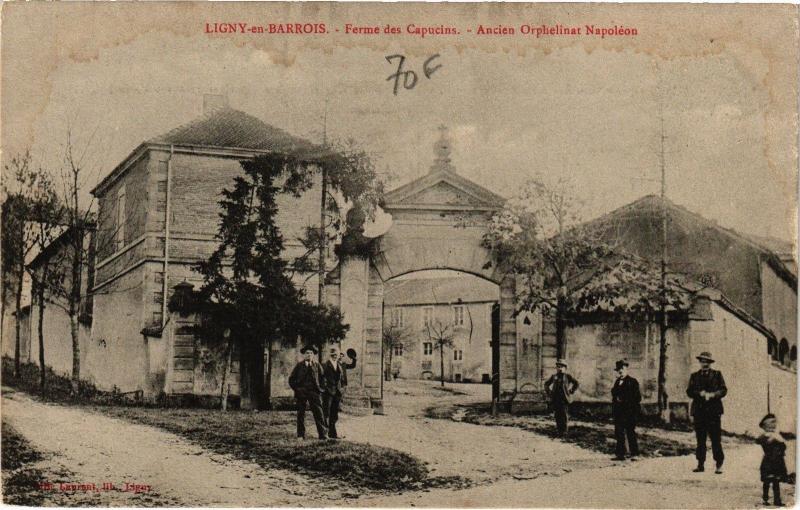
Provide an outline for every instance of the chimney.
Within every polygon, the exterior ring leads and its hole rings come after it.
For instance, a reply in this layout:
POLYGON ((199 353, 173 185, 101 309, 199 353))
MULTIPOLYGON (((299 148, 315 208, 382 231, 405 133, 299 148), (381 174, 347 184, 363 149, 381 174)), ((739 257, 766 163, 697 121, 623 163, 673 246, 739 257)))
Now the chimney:
POLYGON ((228 99, 227 95, 223 94, 203 94, 203 115, 208 114, 216 110, 228 107, 228 99))

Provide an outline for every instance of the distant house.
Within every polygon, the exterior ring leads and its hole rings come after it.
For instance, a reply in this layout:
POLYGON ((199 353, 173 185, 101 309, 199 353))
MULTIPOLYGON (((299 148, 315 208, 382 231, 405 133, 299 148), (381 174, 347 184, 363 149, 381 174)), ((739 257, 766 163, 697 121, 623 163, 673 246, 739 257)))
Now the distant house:
MULTIPOLYGON (((491 372, 492 307, 499 300, 499 289, 496 284, 470 275, 449 277, 389 280, 386 284, 384 298, 384 329, 397 328, 405 332, 405 342, 393 347, 390 372, 402 378, 417 379, 440 378, 442 372, 440 354, 436 346, 437 331, 452 337, 453 345, 444 349, 444 376, 446 380, 456 382, 490 382, 491 372)), ((388 363, 389 356, 384 352, 384 361, 388 363)))
MULTIPOLYGON (((124 391, 142 390, 146 395, 169 393, 218 394, 219 366, 195 364, 195 353, 208 351, 204 346, 176 346, 168 336, 166 307, 173 287, 184 280, 198 287, 202 281, 192 266, 210 255, 216 247, 221 193, 241 171, 240 161, 263 154, 315 150, 315 146, 243 112, 210 101, 203 115, 162 135, 143 142, 110 172, 93 190, 99 205, 99 221, 92 338, 97 347, 91 351, 106 368, 93 376, 97 385, 104 389, 115 386, 124 391)), ((286 257, 293 257, 305 251, 299 241, 306 227, 319 224, 320 186, 314 186, 300 197, 278 196, 278 224, 285 239, 286 257)), ((276 396, 289 390, 284 380, 287 366, 294 361, 294 353, 288 353, 286 359, 274 364, 277 381, 272 386, 276 396)), ((313 276, 304 282, 311 290, 317 286, 313 276)))

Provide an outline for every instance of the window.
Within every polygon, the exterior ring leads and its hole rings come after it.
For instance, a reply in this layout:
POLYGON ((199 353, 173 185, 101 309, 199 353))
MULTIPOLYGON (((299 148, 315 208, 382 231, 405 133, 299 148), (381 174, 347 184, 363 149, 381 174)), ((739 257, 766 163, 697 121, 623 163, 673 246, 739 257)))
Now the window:
POLYGON ((463 351, 461 350, 455 350, 453 351, 454 355, 454 361, 462 361, 463 359, 463 351))
POLYGON ((788 353, 789 355, 789 345, 786 339, 784 338, 780 341, 779 348, 779 355, 778 353, 779 362, 782 364, 789 365, 788 353))
POLYGON ((426 355, 432 355, 433 351, 433 344, 430 342, 427 342, 423 343, 423 354, 426 355))
POLYGON ((397 344, 393 346, 394 355, 397 356, 402 356, 403 354, 403 345, 401 344, 397 344))
POLYGON ((464 306, 458 305, 453 307, 454 315, 453 325, 459 326, 464 325, 464 306))
POLYGON ((116 249, 119 250, 125 245, 125 236, 126 200, 125 185, 122 185, 118 191, 117 196, 117 215, 115 227, 116 230, 115 235, 115 241, 116 249))
POLYGON ((778 359, 778 344, 776 339, 770 338, 768 341, 768 353, 772 359, 772 360, 777 361, 778 359))
POLYGON ((432 324, 433 318, 433 307, 425 307, 422 309, 423 323, 423 327, 426 328, 432 324))
POLYGON ((404 325, 403 316, 403 308, 393 308, 391 314, 391 322, 392 326, 398 327, 402 327, 404 325))

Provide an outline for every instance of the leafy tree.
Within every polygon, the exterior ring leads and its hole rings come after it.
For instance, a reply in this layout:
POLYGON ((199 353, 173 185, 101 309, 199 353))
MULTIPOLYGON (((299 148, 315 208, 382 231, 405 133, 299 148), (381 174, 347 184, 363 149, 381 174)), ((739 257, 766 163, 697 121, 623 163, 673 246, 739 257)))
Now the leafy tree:
MULTIPOLYGON (((347 329, 338 310, 308 302, 301 288, 296 287, 292 280, 294 270, 282 256, 284 240, 276 221, 278 210, 276 199, 279 193, 300 194, 310 186, 309 180, 303 178, 306 171, 303 161, 295 157, 271 155, 242 162, 243 174, 235 179, 233 187, 223 191, 218 238, 220 245, 209 258, 197 267, 205 281, 199 292, 200 310, 210 318, 205 323, 206 334, 230 330, 229 342, 236 341, 240 354, 240 374, 243 406, 265 407, 269 405, 269 393, 264 391, 263 364, 264 342, 276 339, 283 345, 293 345, 297 338, 319 345, 343 338, 347 329)), ((228 354, 233 349, 229 343, 228 354)))
POLYGON ((597 232, 586 228, 579 223, 578 203, 569 191, 569 180, 561 179, 554 185, 548 185, 539 179, 528 182, 517 197, 508 200, 503 210, 493 216, 482 243, 493 253, 494 261, 506 270, 519 276, 518 281, 522 285, 517 290, 521 310, 539 310, 552 313, 556 324, 556 344, 558 357, 564 357, 564 336, 567 314, 576 308, 571 292, 594 270, 605 265, 607 259, 612 253, 612 249, 597 232))
POLYGON ((437 318, 428 322, 426 329, 428 337, 440 354, 440 376, 441 386, 444 386, 444 354, 445 348, 453 346, 454 334, 452 324, 448 323, 444 323, 437 318))
MULTIPOLYGON (((322 180, 321 184, 320 225, 308 227, 301 241, 307 251, 294 261, 295 268, 317 275, 319 282, 318 302, 325 303, 324 286, 325 276, 332 265, 328 260, 328 246, 339 241, 337 255, 366 253, 370 242, 361 235, 363 223, 367 218, 372 218, 384 190, 383 183, 379 180, 372 158, 352 140, 334 142, 329 144, 330 149, 316 159, 321 170, 322 180)), ((298 182, 309 177, 297 177, 298 182)))
MULTIPOLYGON (((565 357, 565 330, 569 316, 591 313, 613 314, 650 319, 664 313, 689 310, 693 293, 679 276, 671 275, 662 282, 660 270, 647 262, 621 250, 615 245, 614 226, 603 222, 581 223, 580 204, 571 191, 575 186, 567 179, 560 179, 552 185, 540 179, 534 179, 526 185, 518 196, 508 201, 504 209, 492 217, 483 242, 492 254, 494 263, 518 278, 517 294, 519 311, 539 310, 553 317, 556 327, 556 348, 558 357, 565 357)), ((666 346, 662 345, 659 370, 659 404, 666 407, 667 400, 665 382, 666 346)))
POLYGON ((388 359, 384 369, 384 376, 386 381, 391 380, 391 372, 393 361, 393 356, 394 348, 397 346, 403 347, 409 340, 409 331, 405 327, 389 324, 388 326, 384 326, 382 334, 383 351, 388 353, 388 359))

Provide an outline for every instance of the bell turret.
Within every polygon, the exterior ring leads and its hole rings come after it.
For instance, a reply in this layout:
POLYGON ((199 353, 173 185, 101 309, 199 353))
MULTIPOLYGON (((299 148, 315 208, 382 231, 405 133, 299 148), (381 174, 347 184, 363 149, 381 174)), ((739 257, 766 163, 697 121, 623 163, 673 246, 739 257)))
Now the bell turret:
POLYGON ((453 166, 450 158, 451 152, 451 144, 447 134, 447 127, 443 125, 439 126, 440 136, 434 145, 434 149, 435 159, 433 164, 430 168, 430 173, 434 173, 442 171, 456 173, 455 167, 453 166))

